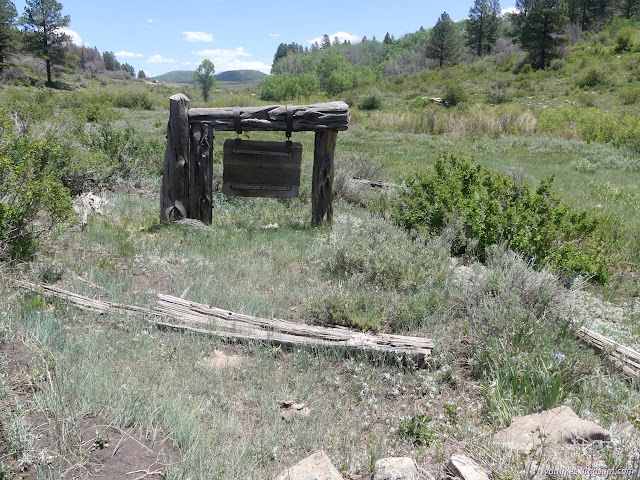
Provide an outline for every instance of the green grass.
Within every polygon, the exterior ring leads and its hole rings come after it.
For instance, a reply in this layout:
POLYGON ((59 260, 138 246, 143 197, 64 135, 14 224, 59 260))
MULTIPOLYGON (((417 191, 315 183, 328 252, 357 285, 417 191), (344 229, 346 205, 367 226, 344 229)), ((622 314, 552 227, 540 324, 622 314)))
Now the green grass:
MULTIPOLYGON (((566 321, 576 303, 555 275, 539 272, 513 253, 494 247, 486 264, 453 265, 448 236, 415 239, 388 219, 394 195, 350 187, 345 179, 354 176, 397 182, 416 172, 431 172, 437 156, 444 151, 473 157, 481 164, 503 173, 514 171, 533 186, 552 173, 561 199, 576 208, 602 212, 623 241, 618 259, 630 268, 604 288, 608 298, 618 302, 637 296, 637 260, 640 256, 637 185, 640 181, 636 156, 612 145, 536 136, 467 135, 459 136, 416 134, 370 127, 375 115, 404 116, 417 95, 435 95, 439 87, 415 77, 382 87, 380 110, 354 111, 354 126, 339 135, 336 156, 336 214, 332 228, 310 228, 313 134, 296 132, 293 139, 304 144, 300 198, 289 200, 227 198, 215 191, 212 226, 185 223, 158 225, 159 175, 147 171, 120 177, 113 182, 136 187, 133 194, 101 191, 109 203, 103 216, 93 216, 85 227, 61 225, 45 238, 37 258, 28 265, 5 268, 0 283, 0 342, 25 341, 33 353, 31 372, 36 378, 51 372, 54 389, 43 388, 24 406, 74 430, 83 414, 99 415, 118 427, 134 425, 156 440, 165 433, 181 453, 167 473, 168 479, 208 478, 266 479, 314 451, 324 449, 344 475, 368 477, 376 459, 393 455, 411 455, 438 477, 451 454, 464 448, 501 478, 527 469, 528 460, 492 444, 489 436, 516 415, 562 404, 614 431, 627 420, 636 421, 640 407, 637 385, 624 382, 612 368, 573 339, 566 321), (431 337, 437 346, 425 370, 389 356, 349 356, 341 351, 302 348, 280 349, 256 343, 225 344, 220 340, 157 330, 143 316, 99 315, 13 287, 10 277, 44 281, 89 297, 151 307, 160 292, 242 313, 431 337), (281 421, 277 400, 303 401, 311 410, 310 417, 281 421), (238 368, 215 370, 205 361, 216 348, 243 356, 238 368), (553 362, 559 352, 567 357, 561 365, 553 362)), ((99 126, 85 120, 91 94, 102 87, 98 80, 89 80, 85 92, 56 92, 51 99, 15 86, 0 91, 0 99, 25 118, 34 129, 44 121, 46 108, 55 108, 54 121, 74 124, 58 135, 84 142, 82 135, 99 126)), ((163 142, 170 86, 148 86, 153 109, 111 107, 118 115, 107 122, 116 133, 135 125, 137 139, 163 142)), ((516 89, 536 89, 538 79, 568 89, 570 80, 554 70, 513 79, 511 98, 523 105, 531 100, 518 96, 516 89), (530 79, 530 87, 515 85, 530 79)), ((631 464, 639 443, 620 439, 607 448, 593 448, 593 460, 631 464)), ((493 81, 490 65, 479 65, 453 72, 471 74, 465 87, 473 103, 493 81), (485 78, 487 85, 472 86, 472 79, 485 78)), ((216 91, 210 105, 261 104, 250 90, 232 93, 216 91)), ((619 303, 630 343, 638 343, 637 312, 619 303)), ((543 457, 557 465, 574 466, 580 455, 569 449, 543 457)), ((215 181, 220 181, 220 146, 231 133, 216 133, 215 181)), ((243 138, 284 140, 284 133, 247 133, 243 138)), ((12 396, 4 377, 0 376, 0 403, 12 396)), ((12 419, 1 419, 3 431, 20 418, 18 409, 12 419)), ((185 91, 198 106, 202 104, 196 89, 185 91)), ((597 95, 605 104, 613 93, 603 91, 597 95)), ((577 73, 578 68, 569 60, 563 68, 577 73)), ((460 108, 459 115, 470 118, 476 113, 460 108)), ((423 79, 437 79, 436 72, 426 72, 423 79)), ((114 95, 124 87, 108 85, 114 95)))

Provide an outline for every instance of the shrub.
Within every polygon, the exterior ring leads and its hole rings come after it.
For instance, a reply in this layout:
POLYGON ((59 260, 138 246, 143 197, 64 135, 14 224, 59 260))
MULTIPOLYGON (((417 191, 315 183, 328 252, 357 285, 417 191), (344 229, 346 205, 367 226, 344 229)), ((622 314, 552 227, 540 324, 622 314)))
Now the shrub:
POLYGON ((509 86, 507 82, 500 81, 489 90, 488 97, 489 103, 494 104, 498 104, 506 102, 509 100, 509 86))
POLYGON ((382 103, 380 97, 376 94, 371 94, 363 99, 359 106, 362 110, 376 110, 380 108, 382 103))
POLYGON ((293 100, 311 95, 317 92, 320 88, 318 77, 312 74, 301 74, 296 76, 289 74, 281 74, 279 75, 273 75, 266 78, 261 85, 261 91, 260 95, 263 100, 270 100, 274 101, 287 100, 293 100))
POLYGON ((617 54, 623 53, 631 51, 633 44, 633 37, 636 33, 632 27, 624 27, 619 29, 615 36, 614 41, 614 47, 613 51, 617 54))
POLYGON ((118 93, 113 99, 113 106, 122 108, 139 109, 149 110, 153 109, 153 102, 148 92, 141 90, 127 90, 118 93))
POLYGON ((619 91, 618 95, 622 104, 625 105, 629 105, 636 104, 640 99, 640 87, 625 87, 619 91))
POLYGON ((440 156, 435 165, 436 174, 416 176, 408 181, 408 188, 400 194, 398 202, 393 211, 394 219, 408 229, 435 234, 451 229, 451 253, 486 260, 486 247, 501 243, 535 261, 540 266, 549 266, 568 275, 583 274, 595 277, 598 282, 606 281, 609 275, 605 245, 610 245, 612 240, 604 237, 599 219, 591 212, 577 212, 562 204, 551 188, 553 177, 543 180, 535 191, 528 185, 479 165, 466 157, 440 156))
POLYGON ((89 147, 92 151, 105 154, 109 162, 106 166, 103 161, 104 157, 94 155, 93 160, 97 161, 101 172, 104 172, 107 165, 112 165, 113 173, 117 173, 124 177, 128 177, 135 172, 146 174, 160 174, 162 170, 162 157, 164 150, 163 142, 159 139, 146 140, 135 128, 128 124, 123 131, 116 130, 109 124, 103 124, 91 132, 89 140, 89 147))
POLYGON ((462 84, 458 83, 451 83, 446 86, 445 94, 443 99, 445 103, 449 105, 454 106, 467 101, 469 97, 468 93, 464 88, 462 84))
POLYGON ((49 141, 35 141, 24 138, 16 138, 11 131, 11 123, 0 109, 0 259, 10 257, 20 260, 27 260, 35 249, 38 236, 69 216, 71 209, 71 201, 67 190, 61 183, 55 164, 56 159, 63 154, 63 150, 57 143, 49 141))
POLYGON ((580 88, 592 88, 606 83, 606 76, 605 72, 594 66, 587 69, 583 74, 576 79, 576 85, 580 88))

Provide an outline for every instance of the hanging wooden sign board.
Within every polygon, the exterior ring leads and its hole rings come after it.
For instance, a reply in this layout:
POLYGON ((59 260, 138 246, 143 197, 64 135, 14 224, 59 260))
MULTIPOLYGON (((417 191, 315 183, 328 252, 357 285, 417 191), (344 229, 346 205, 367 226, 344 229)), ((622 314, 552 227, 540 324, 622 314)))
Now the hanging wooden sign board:
POLYGON ((302 147, 301 143, 287 142, 253 141, 237 139, 229 139, 224 142, 223 163, 223 193, 229 196, 262 197, 279 197, 284 198, 297 197, 299 191, 302 155, 302 147))

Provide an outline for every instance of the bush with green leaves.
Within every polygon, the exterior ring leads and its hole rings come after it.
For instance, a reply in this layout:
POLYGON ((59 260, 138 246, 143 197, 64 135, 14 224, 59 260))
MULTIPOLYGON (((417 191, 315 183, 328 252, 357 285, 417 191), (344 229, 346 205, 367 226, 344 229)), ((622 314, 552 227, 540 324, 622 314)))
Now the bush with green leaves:
POLYGON ((28 259, 33 253, 40 235, 68 217, 71 211, 71 201, 68 191, 63 185, 56 167, 57 158, 64 154, 64 149, 54 141, 37 141, 22 137, 15 136, 12 131, 13 124, 0 109, 0 259, 10 257, 20 260, 28 259))
POLYGON ((593 66, 586 69, 583 74, 579 76, 576 80, 576 85, 580 88, 593 88, 607 83, 607 74, 602 70, 599 67, 593 66))
POLYGON ((615 36, 614 41, 614 47, 613 52, 616 54, 625 53, 631 51, 633 44, 633 39, 635 35, 635 29, 631 27, 624 27, 619 29, 615 36))
POLYGON ((112 173, 126 178, 135 173, 160 175, 163 167, 162 160, 165 146, 161 139, 153 138, 146 140, 133 126, 128 125, 122 130, 116 130, 111 124, 107 123, 99 126, 91 132, 88 143, 91 154, 99 163, 101 172, 105 172, 112 167, 112 173), (106 154, 106 160, 110 160, 111 166, 101 161, 106 154))
POLYGON ((446 86, 445 93, 443 100, 448 105, 454 106, 465 102, 468 100, 469 96, 463 85, 460 83, 451 83, 446 86))
POLYGON ((380 108, 382 104, 382 102, 379 95, 375 93, 367 96, 360 102, 359 107, 364 110, 376 110, 380 108))
POLYGON ((302 74, 298 75, 284 74, 279 75, 273 75, 266 78, 261 85, 261 98, 264 100, 278 101, 285 100, 293 100, 309 96, 319 91, 320 85, 317 75, 311 74, 302 74))
POLYGON ((591 276, 601 283, 609 278, 607 247, 614 241, 607 237, 601 227, 602 221, 593 213, 586 211, 575 211, 562 203, 552 189, 553 177, 543 180, 535 190, 525 183, 477 164, 469 158, 443 154, 436 162, 435 173, 416 176, 408 181, 407 188, 401 193, 393 211, 394 219, 408 229, 436 235, 448 229, 452 230, 451 251, 453 255, 464 255, 485 261, 487 246, 503 244, 535 261, 538 266, 550 267, 569 276, 578 274, 591 276))

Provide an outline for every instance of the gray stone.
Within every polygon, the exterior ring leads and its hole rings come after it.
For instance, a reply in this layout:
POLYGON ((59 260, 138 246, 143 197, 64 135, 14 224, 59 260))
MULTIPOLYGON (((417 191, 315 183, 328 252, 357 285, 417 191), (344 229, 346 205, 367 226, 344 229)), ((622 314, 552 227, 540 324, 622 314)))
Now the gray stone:
POLYGON ((595 423, 580 418, 570 407, 561 406, 543 412, 520 417, 513 420, 510 426, 496 433, 494 439, 499 442, 523 450, 534 449, 542 445, 543 441, 547 445, 555 445, 590 442, 599 440, 608 442, 611 437, 609 432, 595 423))
POLYGON ((452 455, 447 467, 450 473, 463 480, 489 480, 489 476, 475 461, 468 457, 463 455, 452 455))
POLYGON ((373 480, 419 480, 420 478, 417 467, 413 459, 408 457, 393 457, 389 458, 381 459, 375 462, 374 469, 373 480))
POLYGON ((304 459, 295 465, 283 471, 276 476, 275 480, 345 480, 331 462, 327 455, 322 450, 304 459))

